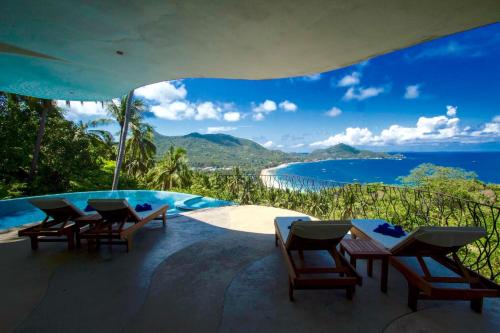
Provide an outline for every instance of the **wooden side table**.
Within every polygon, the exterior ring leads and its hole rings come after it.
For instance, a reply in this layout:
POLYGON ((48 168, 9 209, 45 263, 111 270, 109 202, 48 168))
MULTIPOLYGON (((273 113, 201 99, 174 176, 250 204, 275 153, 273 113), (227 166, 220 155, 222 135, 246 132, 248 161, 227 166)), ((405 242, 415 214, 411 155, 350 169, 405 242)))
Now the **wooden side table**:
POLYGON ((391 253, 382 247, 376 242, 370 239, 343 239, 340 243, 340 250, 342 254, 348 253, 350 257, 350 262, 353 267, 356 267, 356 259, 367 259, 367 274, 371 277, 373 273, 373 260, 380 259, 382 263, 381 268, 381 291, 385 293, 387 292, 388 276, 388 264, 391 253))

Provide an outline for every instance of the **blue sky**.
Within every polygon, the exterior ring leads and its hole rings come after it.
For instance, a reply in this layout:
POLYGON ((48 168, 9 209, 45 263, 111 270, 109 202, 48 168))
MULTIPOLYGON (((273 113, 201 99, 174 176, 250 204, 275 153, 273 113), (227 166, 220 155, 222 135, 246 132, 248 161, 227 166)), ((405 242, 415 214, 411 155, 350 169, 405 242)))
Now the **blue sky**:
MULTIPOLYGON (((290 151, 308 151, 342 142, 359 147, 376 150, 397 151, 482 150, 500 150, 500 24, 495 24, 422 44, 371 59, 353 66, 310 76, 259 81, 212 79, 188 79, 151 85, 136 90, 136 95, 145 99, 148 105, 147 121, 160 133, 167 135, 183 135, 191 132, 210 133, 225 133, 253 140, 269 148, 290 151)), ((86 120, 103 116, 105 112, 99 104, 74 102, 66 116, 73 120, 86 120)))

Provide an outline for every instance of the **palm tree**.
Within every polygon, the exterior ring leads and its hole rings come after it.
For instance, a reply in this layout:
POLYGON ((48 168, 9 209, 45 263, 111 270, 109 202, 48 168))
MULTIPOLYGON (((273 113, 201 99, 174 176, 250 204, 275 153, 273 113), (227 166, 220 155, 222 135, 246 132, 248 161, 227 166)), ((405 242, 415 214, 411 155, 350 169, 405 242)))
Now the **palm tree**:
POLYGON ((39 124, 37 134, 33 151, 32 159, 29 171, 28 177, 28 181, 31 182, 35 176, 38 166, 39 157, 43 138, 45 131, 46 124, 49 112, 55 109, 54 101, 46 99, 41 99, 33 97, 17 95, 15 94, 8 94, 7 97, 9 99, 13 102, 18 104, 23 103, 30 109, 36 111, 39 115, 39 124))
MULTIPOLYGON (((112 101, 107 106, 107 110, 110 116, 114 118, 118 123, 120 127, 120 138, 113 181, 112 189, 114 190, 118 188, 119 175, 125 156, 127 136, 129 127, 134 128, 139 132, 135 132, 137 138, 143 137, 145 136, 139 134, 143 132, 144 125, 143 118, 144 105, 142 99, 133 99, 133 90, 123 97, 118 102, 112 101)), ((144 139, 139 140, 133 140, 131 144, 143 141, 150 141, 152 144, 152 140, 144 139)), ((149 143, 143 143, 143 146, 149 146, 149 143)), ((146 154, 146 149, 142 151, 146 154)), ((144 153, 140 155, 144 158, 144 153)))
POLYGON ((81 122, 79 124, 79 129, 87 135, 89 136, 94 146, 99 148, 107 159, 116 159, 115 144, 113 135, 108 131, 101 129, 96 129, 96 127, 107 125, 113 121, 110 119, 99 119, 97 120, 89 121, 85 123, 81 122))
POLYGON ((148 170, 154 166, 154 157, 156 154, 156 147, 153 141, 154 135, 152 126, 144 123, 135 124, 131 123, 131 135, 126 142, 126 151, 124 163, 125 168, 128 174, 137 178, 145 175, 148 171, 148 170))
POLYGON ((188 167, 186 155, 186 150, 182 148, 175 148, 171 146, 168 152, 164 155, 162 159, 153 170, 149 173, 150 182, 152 186, 161 188, 161 190, 171 189, 175 185, 180 185, 185 184, 190 177, 191 172, 188 167))

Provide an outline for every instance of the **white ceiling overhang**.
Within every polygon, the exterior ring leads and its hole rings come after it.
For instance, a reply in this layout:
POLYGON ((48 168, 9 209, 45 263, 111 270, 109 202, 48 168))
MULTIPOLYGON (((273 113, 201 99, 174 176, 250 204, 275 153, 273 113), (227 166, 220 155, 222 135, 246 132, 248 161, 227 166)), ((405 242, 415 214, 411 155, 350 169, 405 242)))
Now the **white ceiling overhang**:
POLYGON ((500 21, 500 0, 307 0, 256 0, 252 1, 220 0, 180 0, 176 1, 154 0, 3 0, 0 12, 0 90, 45 98, 75 100, 105 100, 122 95, 133 88, 160 81, 187 78, 199 78, 266 79, 304 75, 343 67, 371 57, 457 32, 500 21))

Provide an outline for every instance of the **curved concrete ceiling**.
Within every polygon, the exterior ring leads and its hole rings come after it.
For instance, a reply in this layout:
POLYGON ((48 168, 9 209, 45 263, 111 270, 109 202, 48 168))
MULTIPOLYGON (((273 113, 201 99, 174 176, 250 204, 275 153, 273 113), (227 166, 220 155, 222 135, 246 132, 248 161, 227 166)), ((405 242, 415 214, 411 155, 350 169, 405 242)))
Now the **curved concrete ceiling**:
POLYGON ((154 0, 66 0, 3 0, 0 15, 0 90, 45 98, 76 100, 105 100, 122 95, 132 88, 164 80, 201 77, 244 79, 263 79, 296 76, 336 69, 381 54, 453 33, 500 21, 500 0, 494 0, 302 0, 263 0, 245 1, 223 0, 180 0, 176 1, 154 0))

